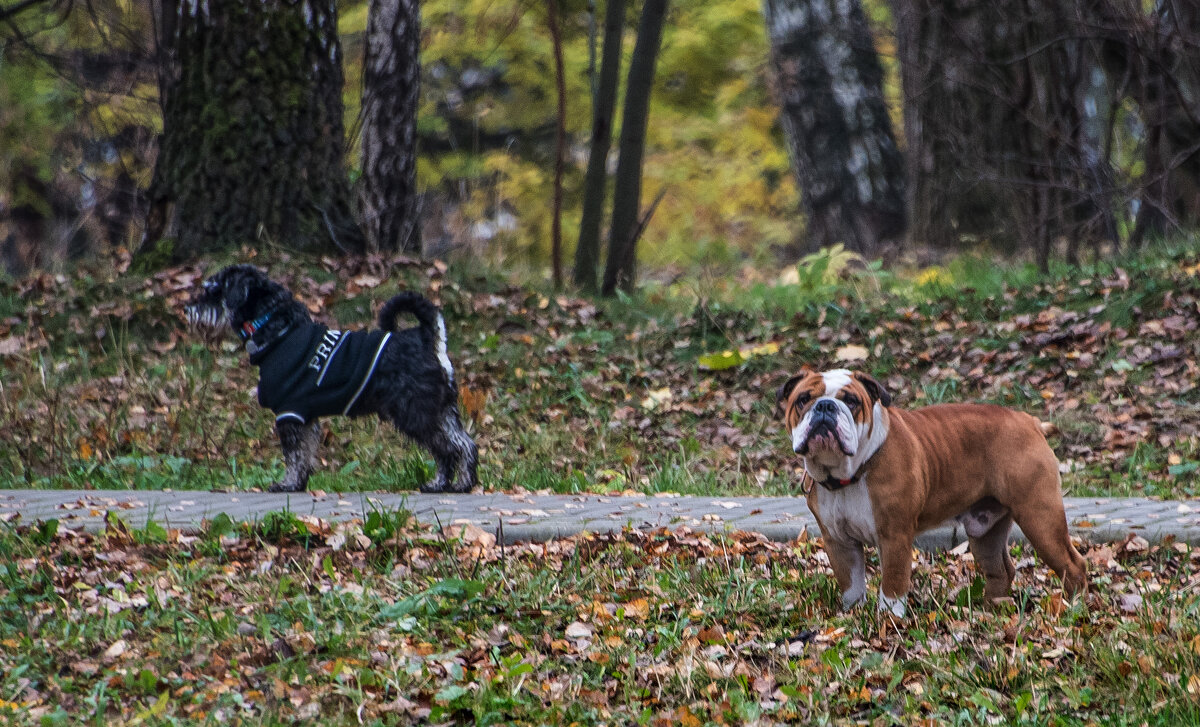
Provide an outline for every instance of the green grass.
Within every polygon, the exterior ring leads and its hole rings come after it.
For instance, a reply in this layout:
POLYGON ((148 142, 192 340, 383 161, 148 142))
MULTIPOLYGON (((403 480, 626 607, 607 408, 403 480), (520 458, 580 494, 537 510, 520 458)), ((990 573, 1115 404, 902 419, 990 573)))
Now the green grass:
MULTIPOLYGON (((888 271, 845 258, 811 256, 797 284, 778 284, 753 271, 729 278, 700 278, 664 285, 650 282, 638 297, 591 301, 553 293, 536 284, 518 286, 471 263, 443 272, 431 266, 314 262, 274 252, 270 270, 306 301, 329 312, 325 319, 349 327, 369 325, 373 309, 398 289, 435 290, 447 314, 456 369, 473 401, 467 415, 481 448, 484 487, 572 492, 626 490, 714 494, 794 493, 793 458, 772 414, 775 387, 801 364, 835 367, 837 349, 852 343, 871 352, 861 366, 887 383, 901 407, 953 401, 989 401, 1021 409, 1059 425, 1062 435, 1051 442, 1067 467, 1065 487, 1073 493, 1194 497, 1200 484, 1200 415, 1194 366, 1200 354, 1194 309, 1200 290, 1195 243, 1186 241, 1074 270, 1058 264, 1048 274, 974 255, 951 260, 939 271, 888 271), (777 344, 777 353, 747 353, 739 366, 715 372, 701 368, 701 356, 777 344), (385 279, 378 287, 359 289, 347 282, 365 273, 385 279)), ((234 341, 202 342, 181 327, 180 307, 197 280, 219 266, 173 268, 148 279, 113 273, 107 260, 69 274, 0 282, 0 321, 21 350, 6 356, 0 413, 16 426, 0 427, 0 487, 261 489, 283 476, 270 416, 254 402, 255 375, 234 341)), ((431 475, 432 462, 377 420, 330 420, 313 489, 343 491, 415 489, 431 475)))
POLYGON ((0 718, 6 724, 290 724, 297 720, 329 724, 512 723, 728 724, 761 723, 1181 725, 1200 723, 1200 647, 1197 554, 1179 545, 1134 552, 1091 549, 1093 594, 1064 603, 1045 567, 1021 565, 1012 601, 987 610, 977 604, 979 581, 960 556, 921 557, 908 618, 898 624, 875 615, 873 600, 850 614, 836 611, 836 588, 814 541, 772 544, 749 534, 730 537, 659 531, 501 548, 476 539, 458 540, 414 528, 406 514, 388 512, 341 530, 279 514, 251 526, 217 518, 198 538, 114 526, 100 536, 5 529, 0 536, 0 718))

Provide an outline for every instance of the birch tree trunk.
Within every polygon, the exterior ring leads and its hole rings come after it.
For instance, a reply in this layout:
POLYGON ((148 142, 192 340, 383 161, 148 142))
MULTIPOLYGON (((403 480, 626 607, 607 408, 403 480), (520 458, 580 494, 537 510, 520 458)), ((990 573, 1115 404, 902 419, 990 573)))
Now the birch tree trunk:
POLYGON ((814 249, 838 243, 860 253, 875 255, 901 243, 906 227, 904 168, 882 94, 882 71, 860 0, 764 0, 764 15, 771 46, 771 66, 782 126, 807 215, 807 247, 814 249))
POLYGON ((171 63, 164 76, 163 136, 149 195, 151 206, 140 254, 178 261, 264 239, 292 248, 323 252, 362 253, 366 241, 353 216, 349 183, 343 163, 344 140, 341 59, 335 0, 311 0, 302 4, 276 0, 248 3, 225 0, 163 3, 164 12, 175 13, 161 25, 174 31, 164 41, 172 47, 162 55, 171 63), (162 238, 174 238, 172 245, 159 246, 162 238))
POLYGON ((419 47, 420 37, 420 9, 418 0, 370 0, 363 73, 362 173, 360 199, 364 225, 370 245, 375 250, 421 252, 419 201, 416 185, 417 144, 416 138, 420 77, 419 47))

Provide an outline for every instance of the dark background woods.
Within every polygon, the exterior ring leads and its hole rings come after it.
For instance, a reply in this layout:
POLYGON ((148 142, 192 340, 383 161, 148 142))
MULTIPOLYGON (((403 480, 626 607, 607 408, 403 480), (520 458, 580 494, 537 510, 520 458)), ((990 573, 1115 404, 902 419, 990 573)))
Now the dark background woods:
POLYGON ((412 2, 208 3, 199 14, 189 2, 32 2, 0 5, 0 244, 6 269, 17 273, 117 245, 177 260, 228 246, 271 243, 338 254, 398 249, 485 257, 506 264, 547 265, 557 224, 577 266, 574 281, 590 288, 613 241, 623 267, 606 272, 607 287, 632 283, 635 259, 652 271, 665 266, 771 264, 835 242, 865 254, 929 259, 940 251, 985 248, 1030 256, 1044 266, 1053 256, 1103 255, 1195 227, 1200 210, 1199 12, 1191 2, 1123 0, 984 2, 782 0, 756 1, 613 4, 626 42, 610 52, 604 4, 428 1, 412 2), (644 151, 593 143, 637 131, 621 114, 644 107, 644 151), (591 167, 626 179, 615 187, 583 183, 592 152, 604 159, 591 167), (656 9, 664 14, 660 43, 644 28, 656 9), (560 183, 552 170, 559 155, 565 161, 560 183))

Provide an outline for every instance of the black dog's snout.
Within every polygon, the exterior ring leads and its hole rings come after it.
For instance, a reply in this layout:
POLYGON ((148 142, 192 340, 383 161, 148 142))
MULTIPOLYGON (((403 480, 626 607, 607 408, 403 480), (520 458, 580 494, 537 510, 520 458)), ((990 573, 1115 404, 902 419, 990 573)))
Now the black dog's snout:
POLYGON ((819 400, 814 406, 813 409, 814 414, 818 414, 836 418, 838 412, 838 408, 835 402, 829 399, 819 400))

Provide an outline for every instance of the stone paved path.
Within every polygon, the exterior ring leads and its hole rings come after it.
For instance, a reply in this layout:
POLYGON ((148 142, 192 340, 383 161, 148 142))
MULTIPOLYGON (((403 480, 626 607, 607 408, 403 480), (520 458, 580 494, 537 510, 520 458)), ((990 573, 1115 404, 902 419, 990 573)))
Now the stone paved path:
MULTIPOLYGON (((361 518, 372 510, 407 509, 422 521, 447 526, 468 522, 502 537, 505 542, 541 541, 582 531, 607 532, 630 526, 637 528, 689 526, 694 529, 755 531, 777 540, 793 540, 804 528, 816 535, 817 527, 802 497, 727 497, 640 495, 632 496, 491 494, 473 495, 428 495, 413 493, 305 493, 290 495, 251 492, 0 490, 0 522, 30 523, 55 518, 62 527, 102 530, 107 511, 116 512, 130 527, 141 528, 149 518, 169 528, 197 529, 204 519, 223 513, 238 521, 256 521, 269 511, 289 510, 298 515, 337 520, 361 518)), ((1135 498, 1067 498, 1067 516, 1073 533, 1095 542, 1120 540, 1133 532, 1154 543, 1168 536, 1193 544, 1200 543, 1200 501, 1166 501, 1135 498)), ((965 539, 960 527, 944 526, 924 534, 916 544, 923 549, 953 548, 965 539)))

